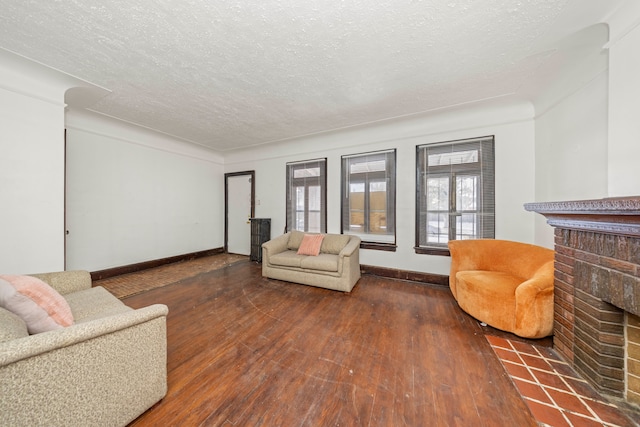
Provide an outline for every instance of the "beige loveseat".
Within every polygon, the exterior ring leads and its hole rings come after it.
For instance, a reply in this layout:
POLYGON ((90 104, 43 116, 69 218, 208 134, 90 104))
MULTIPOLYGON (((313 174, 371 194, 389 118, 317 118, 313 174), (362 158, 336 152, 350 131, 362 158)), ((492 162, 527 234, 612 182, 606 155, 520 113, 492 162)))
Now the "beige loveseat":
POLYGON ((34 275, 49 284, 63 296, 71 308, 75 324, 65 328, 29 335, 23 319, 0 307, 0 426, 124 426, 166 395, 167 390, 166 351, 166 324, 167 306, 158 304, 135 310, 126 306, 102 287, 92 287, 90 273, 82 271, 34 275))
POLYGON ((281 280, 346 292, 350 292, 360 278, 359 252, 360 238, 356 236, 337 234, 325 234, 319 256, 298 255, 297 252, 305 233, 298 231, 291 231, 267 242, 262 245, 263 252, 262 275, 266 277, 281 280))

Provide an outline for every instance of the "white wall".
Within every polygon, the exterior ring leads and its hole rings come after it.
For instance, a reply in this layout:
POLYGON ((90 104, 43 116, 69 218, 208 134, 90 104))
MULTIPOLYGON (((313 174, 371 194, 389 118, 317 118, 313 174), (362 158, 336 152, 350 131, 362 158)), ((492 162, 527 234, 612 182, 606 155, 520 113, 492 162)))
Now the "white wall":
MULTIPOLYGON (((637 165, 640 157, 640 121, 637 116, 640 92, 640 1, 628 0, 611 16, 605 18, 608 26, 596 25, 581 31, 581 38, 575 40, 579 55, 572 60, 564 62, 564 66, 555 77, 555 81, 547 82, 546 91, 539 95, 541 102, 536 102, 536 201, 595 199, 606 197, 640 195, 640 170, 637 165)), ((536 220, 536 243, 553 248, 553 230, 539 214, 536 220)))
POLYGON ((272 218, 272 237, 281 234, 285 226, 285 166, 287 162, 322 157, 328 158, 328 232, 340 233, 340 168, 342 155, 397 148, 397 252, 361 250, 361 263, 404 270, 424 272, 447 275, 449 268, 449 257, 415 254, 415 146, 427 143, 490 135, 496 135, 496 237, 531 242, 534 238, 534 215, 523 210, 523 204, 534 200, 534 136, 533 109, 530 104, 512 104, 507 106, 485 105, 441 113, 418 118, 385 122, 381 124, 306 137, 277 144, 229 153, 225 156, 225 172, 256 170, 256 217, 272 218))
POLYGON ((630 0, 616 14, 611 20, 611 28, 609 86, 609 141, 608 164, 608 190, 609 196, 640 196, 640 169, 637 164, 640 157, 640 122, 639 118, 640 104, 640 36, 640 3, 636 0, 630 0))
POLYGON ((0 49, 0 158, 2 162, 0 169, 0 195, 2 202, 0 213, 0 271, 4 273, 28 273, 61 270, 64 266, 64 92, 69 85, 76 83, 58 73, 0 49))
POLYGON ((2 164, 0 172, 2 207, 0 211, 0 272, 23 273, 62 270, 64 265, 63 251, 64 237, 64 172, 63 167, 64 151, 63 104, 50 102, 0 88, 0 127, 2 134, 0 141, 2 164))
MULTIPOLYGON (((536 201, 560 201, 603 198, 607 196, 607 113, 608 75, 605 70, 585 86, 561 101, 538 117, 535 125, 536 143, 536 201)), ((553 248, 553 228, 546 224, 546 219, 541 215, 536 216, 536 244, 553 248)))
POLYGON ((212 152, 158 133, 83 111, 71 110, 67 113, 67 214, 67 269, 84 269, 92 271, 215 248, 223 247, 224 198, 222 157, 212 152))

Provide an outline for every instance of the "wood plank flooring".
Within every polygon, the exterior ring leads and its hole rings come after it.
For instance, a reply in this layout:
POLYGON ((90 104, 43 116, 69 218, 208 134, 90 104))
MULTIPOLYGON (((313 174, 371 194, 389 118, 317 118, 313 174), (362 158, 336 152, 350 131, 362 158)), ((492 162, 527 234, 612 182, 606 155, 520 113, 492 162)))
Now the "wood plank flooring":
POLYGON ((133 422, 132 426, 532 426, 537 425, 490 346, 477 322, 459 309, 447 288, 393 280, 364 275, 350 294, 262 278, 260 265, 248 261, 238 263, 125 299, 125 303, 135 308, 154 303, 168 304, 168 393, 165 398, 133 422))

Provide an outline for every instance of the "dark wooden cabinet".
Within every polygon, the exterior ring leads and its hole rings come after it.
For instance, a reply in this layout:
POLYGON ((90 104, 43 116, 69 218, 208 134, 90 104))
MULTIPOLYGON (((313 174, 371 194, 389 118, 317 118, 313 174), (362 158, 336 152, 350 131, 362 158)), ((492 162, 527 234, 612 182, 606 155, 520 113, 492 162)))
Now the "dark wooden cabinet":
POLYGON ((251 218, 251 248, 250 259, 251 261, 262 262, 262 249, 261 245, 271 239, 270 218, 251 218))

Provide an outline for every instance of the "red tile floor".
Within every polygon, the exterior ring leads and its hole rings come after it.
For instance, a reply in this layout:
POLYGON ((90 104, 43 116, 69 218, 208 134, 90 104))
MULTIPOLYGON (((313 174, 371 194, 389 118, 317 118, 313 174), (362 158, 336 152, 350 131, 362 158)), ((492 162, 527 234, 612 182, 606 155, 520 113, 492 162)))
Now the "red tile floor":
POLYGON ((494 336, 488 335, 486 337, 538 422, 543 426, 562 427, 604 426, 611 427, 617 426, 624 427, 638 425, 614 405, 608 402, 599 394, 550 348, 494 336))

